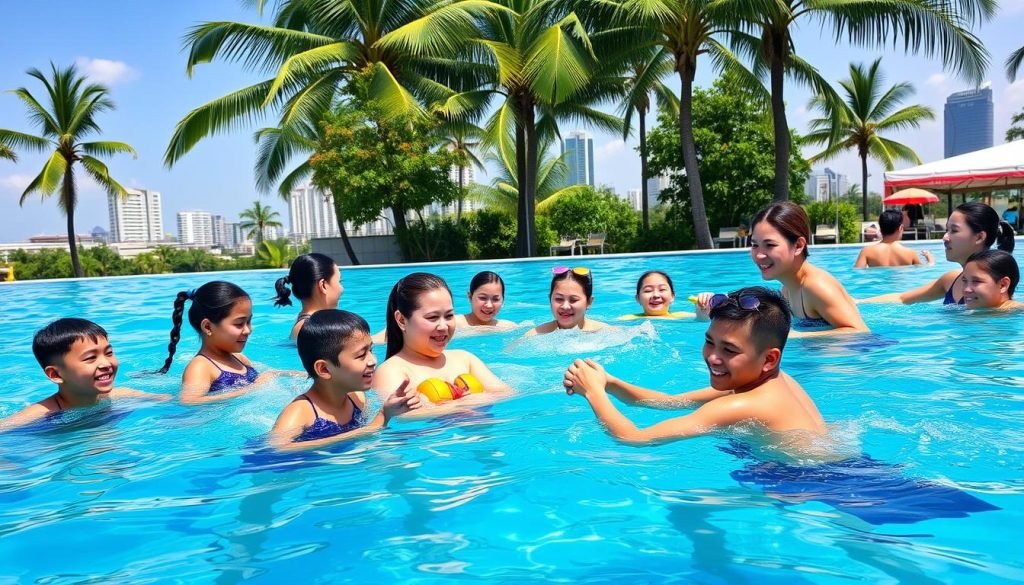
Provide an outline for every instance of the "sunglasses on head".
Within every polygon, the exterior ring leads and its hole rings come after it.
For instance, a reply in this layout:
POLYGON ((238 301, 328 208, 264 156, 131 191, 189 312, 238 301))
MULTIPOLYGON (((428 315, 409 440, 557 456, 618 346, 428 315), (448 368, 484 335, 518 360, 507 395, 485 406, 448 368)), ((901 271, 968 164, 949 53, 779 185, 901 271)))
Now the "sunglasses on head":
POLYGON ((589 276, 591 272, 589 268, 583 267, 577 267, 571 268, 567 266, 557 266, 552 268, 552 274, 557 276, 564 274, 570 271, 580 276, 589 276))
POLYGON ((757 310, 761 302, 758 297, 751 295, 742 295, 738 297, 734 297, 727 294, 715 294, 710 298, 709 307, 712 309, 731 303, 735 304, 743 310, 757 310))

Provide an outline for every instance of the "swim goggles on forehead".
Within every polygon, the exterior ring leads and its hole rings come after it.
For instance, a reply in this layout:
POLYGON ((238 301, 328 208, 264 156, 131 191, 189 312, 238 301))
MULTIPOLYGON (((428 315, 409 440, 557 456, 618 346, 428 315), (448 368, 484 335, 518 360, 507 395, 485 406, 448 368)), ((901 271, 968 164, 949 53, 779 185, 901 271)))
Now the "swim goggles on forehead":
POLYGON ((589 276, 591 273, 590 269, 586 267, 577 267, 571 268, 567 266, 556 266, 552 268, 552 274, 558 276, 570 271, 580 276, 589 276))
POLYGON ((714 294, 709 301, 709 307, 712 309, 731 303, 735 304, 743 310, 756 310, 760 305, 760 299, 752 295, 742 295, 738 297, 734 297, 727 294, 714 294))

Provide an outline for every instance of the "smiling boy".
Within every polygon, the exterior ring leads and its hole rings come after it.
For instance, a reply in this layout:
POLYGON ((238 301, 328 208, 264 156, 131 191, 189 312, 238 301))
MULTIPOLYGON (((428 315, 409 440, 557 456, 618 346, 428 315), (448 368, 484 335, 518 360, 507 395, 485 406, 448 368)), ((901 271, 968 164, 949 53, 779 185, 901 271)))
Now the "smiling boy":
POLYGON ((797 382, 781 370, 781 358, 791 325, 790 308, 778 293, 763 287, 749 287, 724 295, 716 295, 711 299, 710 324, 706 333, 703 354, 710 376, 710 387, 677 395, 641 388, 610 375, 598 364, 590 360, 576 360, 567 370, 563 381, 568 393, 585 397, 599 420, 616 440, 632 444, 654 444, 698 436, 742 422, 756 422, 775 434, 799 430, 823 435, 825 424, 815 404, 797 382), (628 404, 664 409, 687 408, 698 402, 699 407, 688 415, 669 419, 646 428, 639 428, 614 406, 608 393, 628 404))
POLYGON ((168 400, 170 396, 163 394, 150 394, 122 388, 114 388, 114 382, 118 368, 118 363, 105 330, 93 322, 78 318, 62 318, 49 324, 34 335, 32 351, 48 379, 58 385, 57 392, 11 416, 0 420, 0 430, 26 425, 48 415, 72 409, 93 406, 107 399, 127 397, 146 398, 154 400, 168 400))

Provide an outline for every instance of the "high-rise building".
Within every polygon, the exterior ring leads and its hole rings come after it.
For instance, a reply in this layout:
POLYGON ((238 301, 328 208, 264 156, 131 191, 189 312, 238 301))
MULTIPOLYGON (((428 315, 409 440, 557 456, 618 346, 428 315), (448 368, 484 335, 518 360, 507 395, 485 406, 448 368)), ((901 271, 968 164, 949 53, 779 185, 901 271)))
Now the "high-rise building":
POLYGON ((627 200, 630 204, 633 209, 637 211, 642 211, 642 189, 631 189, 627 191, 627 200))
POLYGON ((159 241, 163 239, 161 196, 160 192, 128 188, 126 196, 108 195, 108 208, 110 223, 110 242, 146 242, 159 241))
POLYGON ((659 203, 659 196, 661 192, 671 187, 672 179, 668 174, 664 174, 647 179, 648 201, 648 205, 649 209, 654 209, 659 203))
POLYGON ((561 144, 561 151, 564 156, 564 161, 569 170, 566 185, 595 185, 594 170, 593 139, 586 132, 570 132, 561 144))
POLYGON ((310 184, 293 190, 289 197, 289 215, 290 235, 294 240, 304 241, 310 238, 335 237, 340 235, 336 219, 333 198, 325 195, 310 184))
POLYGON ((954 93, 947 97, 944 112, 944 158, 993 147, 993 118, 994 112, 991 87, 983 86, 982 88, 954 93))
POLYGON ((813 200, 817 202, 828 201, 833 200, 845 194, 849 188, 848 176, 836 172, 829 168, 826 168, 822 171, 812 171, 805 185, 805 194, 813 200))
MULTIPOLYGON (((463 185, 467 187, 475 183, 475 170, 472 164, 462 168, 463 185)), ((450 170, 449 177, 452 182, 457 185, 459 184, 459 176, 460 168, 454 164, 450 170)))
POLYGON ((225 217, 221 215, 212 215, 211 221, 212 225, 212 238, 214 246, 226 247, 230 247, 229 236, 227 229, 227 223, 225 217))
POLYGON ((212 217, 210 213, 203 211, 184 211, 177 214, 178 239, 181 244, 201 246, 213 246, 214 244, 212 217))

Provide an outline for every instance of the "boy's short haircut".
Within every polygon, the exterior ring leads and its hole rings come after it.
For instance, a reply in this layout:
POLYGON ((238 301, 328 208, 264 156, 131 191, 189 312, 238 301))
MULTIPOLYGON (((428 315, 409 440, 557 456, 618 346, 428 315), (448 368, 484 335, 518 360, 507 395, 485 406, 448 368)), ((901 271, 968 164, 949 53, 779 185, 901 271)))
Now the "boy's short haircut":
POLYGON ((762 286, 744 288, 728 293, 729 300, 723 302, 712 308, 709 315, 711 320, 727 320, 751 324, 751 336, 759 352, 776 347, 781 351, 785 346, 791 326, 791 313, 789 304, 779 292, 762 286), (752 296, 758 300, 757 307, 753 309, 744 309, 740 304, 747 304, 739 299, 752 296))
POLYGON ((32 350, 41 367, 45 368, 53 364, 69 352, 71 347, 75 342, 87 338, 95 342, 102 338, 109 339, 108 333, 99 325, 89 320, 78 318, 61 318, 49 324, 37 331, 33 339, 32 350))
POLYGON ((333 309, 325 309, 313 313, 300 330, 296 339, 296 343, 300 359, 310 377, 317 378, 314 365, 317 360, 324 360, 336 366, 340 365, 338 357, 347 341, 357 334, 362 333, 369 337, 370 332, 368 323, 362 317, 348 311, 333 309))
POLYGON ((879 224, 882 235, 885 236, 891 235, 895 233, 903 223, 903 216, 901 212, 896 210, 884 210, 879 217, 879 224))

